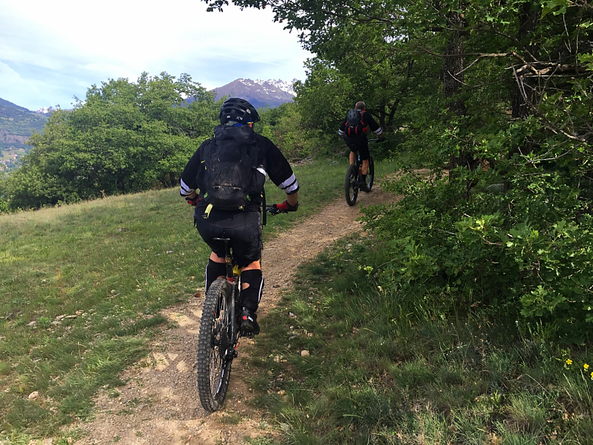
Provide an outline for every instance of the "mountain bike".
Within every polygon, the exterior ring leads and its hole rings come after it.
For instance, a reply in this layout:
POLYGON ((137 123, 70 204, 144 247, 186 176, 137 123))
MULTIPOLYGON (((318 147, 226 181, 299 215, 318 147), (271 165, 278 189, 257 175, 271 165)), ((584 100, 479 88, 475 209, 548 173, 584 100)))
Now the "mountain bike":
MULTIPOLYGON (((346 201, 349 206, 353 206, 355 205, 360 187, 361 176, 360 172, 362 167, 362 161, 358 152, 356 158, 356 163, 349 166, 346 173, 345 182, 345 195, 346 201)), ((365 184, 367 193, 371 191, 374 179, 374 163, 372 155, 369 154, 369 164, 365 184)))
MULTIPOLYGON (((241 282, 240 278, 241 270, 234 261, 231 253, 230 238, 214 238, 214 240, 225 242, 225 250, 226 275, 214 281, 207 290, 203 307, 198 337, 197 360, 197 383, 200 400, 204 409, 209 412, 213 412, 219 409, 224 402, 229 385, 232 361, 238 356, 237 350, 241 336, 240 329, 240 298, 241 282)), ((268 207, 265 213, 276 214, 274 207, 268 207)))
MULTIPOLYGON (((357 151, 356 158, 356 162, 348 167, 345 179, 345 195, 346 201, 349 206, 354 206, 356 202, 360 188, 361 177, 360 172, 362 168, 362 160, 360 159, 360 155, 357 151)), ((374 161, 372 156, 369 152, 369 164, 365 184, 365 190, 367 193, 371 191, 374 180, 374 161)), ((386 139, 380 139, 369 139, 368 142, 372 142, 379 143, 384 141, 386 139)))

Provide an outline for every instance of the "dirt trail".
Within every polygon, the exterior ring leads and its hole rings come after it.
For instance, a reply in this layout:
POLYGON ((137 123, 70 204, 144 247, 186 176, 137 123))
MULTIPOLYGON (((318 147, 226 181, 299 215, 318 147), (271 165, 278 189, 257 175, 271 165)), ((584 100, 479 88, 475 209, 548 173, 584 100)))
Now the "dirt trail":
MULTIPOLYGON (((227 400, 221 411, 208 415, 202 408, 197 394, 195 368, 196 344, 203 300, 199 291, 190 301, 166 309, 163 314, 176 323, 177 327, 162 331, 152 345, 149 357, 137 365, 125 371, 121 377, 128 384, 117 389, 119 396, 110 398, 107 391, 101 391, 95 399, 96 416, 92 422, 78 424, 88 435, 75 443, 81 445, 99 444, 152 445, 209 445, 230 443, 237 444, 245 443, 245 437, 254 438, 273 434, 274 429, 265 422, 265 413, 254 409, 245 402, 253 396, 243 379, 250 371, 240 359, 249 355, 253 340, 243 340, 239 352, 239 359, 234 360, 227 400)), ((375 185, 371 193, 361 193, 355 206, 349 207, 342 198, 332 203, 320 214, 308 218, 298 225, 264 245, 262 263, 266 283, 259 313, 260 320, 276 305, 282 292, 290 288, 293 271, 301 264, 313 258, 337 239, 362 229, 358 219, 360 206, 392 201, 396 199, 375 185)))

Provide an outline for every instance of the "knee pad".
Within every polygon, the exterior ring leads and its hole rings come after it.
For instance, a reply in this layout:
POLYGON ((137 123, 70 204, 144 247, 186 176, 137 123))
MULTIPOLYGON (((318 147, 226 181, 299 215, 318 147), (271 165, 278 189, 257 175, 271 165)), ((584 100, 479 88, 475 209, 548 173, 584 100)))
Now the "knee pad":
POLYGON ((262 275, 262 271, 257 269, 253 269, 251 270, 243 271, 241 274, 241 280, 243 284, 248 284, 249 286, 241 291, 241 306, 247 307, 249 309, 254 312, 257 311, 262 294, 264 282, 264 279, 262 275))
POLYGON ((210 259, 206 267, 205 274, 205 287, 207 291, 210 286, 217 278, 221 276, 225 276, 226 272, 226 263, 217 263, 211 260, 210 259))

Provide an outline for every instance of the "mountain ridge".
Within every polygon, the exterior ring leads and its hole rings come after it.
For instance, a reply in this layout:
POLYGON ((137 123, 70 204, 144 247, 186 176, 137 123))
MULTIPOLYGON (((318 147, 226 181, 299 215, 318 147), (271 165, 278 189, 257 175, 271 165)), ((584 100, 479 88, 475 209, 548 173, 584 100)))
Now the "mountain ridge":
POLYGON ((31 111, 26 108, 0 98, 0 171, 7 170, 11 170, 17 167, 17 162, 20 156, 29 152, 30 148, 26 143, 33 132, 42 132, 48 115, 31 111))
POLYGON ((256 108, 265 108, 263 107, 275 108, 287 102, 292 102, 296 94, 292 86, 297 79, 290 81, 286 81, 273 79, 265 80, 258 79, 254 80, 243 78, 239 78, 229 83, 211 90, 216 93, 215 99, 218 100, 226 96, 235 97, 239 97, 248 101, 256 108))

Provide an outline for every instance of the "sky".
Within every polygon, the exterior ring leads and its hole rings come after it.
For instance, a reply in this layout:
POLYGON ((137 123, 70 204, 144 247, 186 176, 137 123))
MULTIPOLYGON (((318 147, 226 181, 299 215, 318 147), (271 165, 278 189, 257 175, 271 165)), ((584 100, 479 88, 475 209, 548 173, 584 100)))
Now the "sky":
POLYGON ((312 55, 301 48, 296 31, 284 30, 282 24, 273 22, 272 10, 240 9, 234 6, 226 6, 223 12, 206 12, 206 4, 199 0, 138 1, 134 0, 0 0, 0 98, 33 111, 51 107, 72 108, 76 98, 84 100, 88 88, 111 79, 125 78, 134 83, 144 71, 155 77, 165 72, 177 78, 184 73, 207 89, 223 86, 239 78, 292 81, 306 79, 304 63, 312 55))

